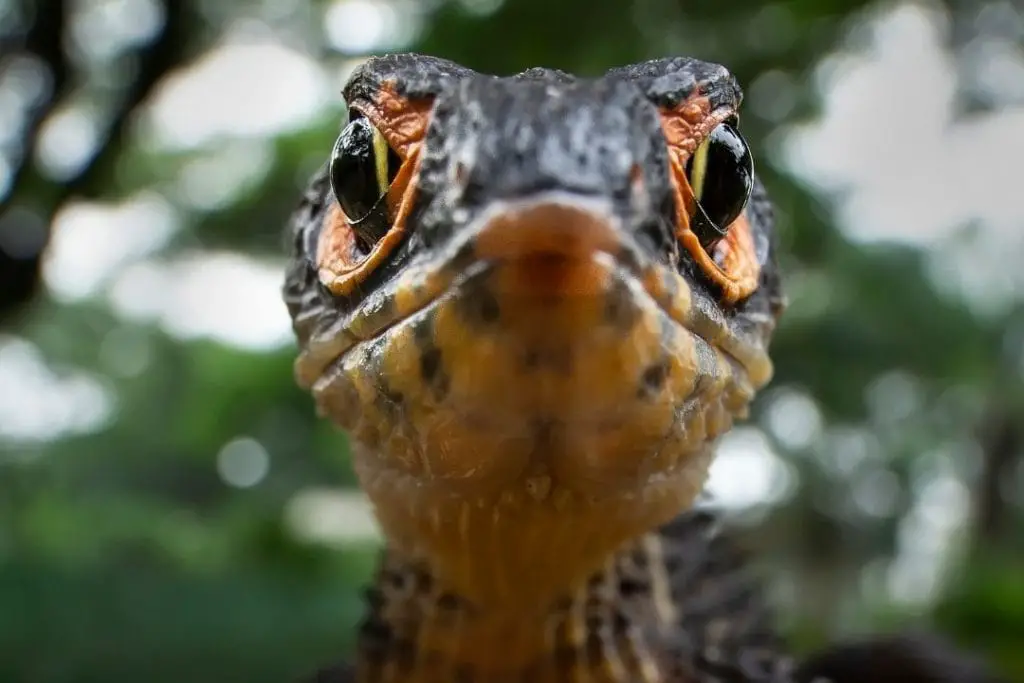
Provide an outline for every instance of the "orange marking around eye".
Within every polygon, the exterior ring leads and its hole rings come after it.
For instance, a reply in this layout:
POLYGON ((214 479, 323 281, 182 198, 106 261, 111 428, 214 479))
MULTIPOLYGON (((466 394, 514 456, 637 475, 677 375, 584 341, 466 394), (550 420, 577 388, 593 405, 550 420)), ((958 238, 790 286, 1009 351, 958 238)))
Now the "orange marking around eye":
POLYGON ((355 247, 355 234, 339 204, 335 202, 329 207, 320 236, 317 252, 317 260, 322 280, 324 280, 324 271, 339 275, 349 271, 357 265, 359 257, 355 247))
POLYGON ((402 163, 386 195, 388 214, 393 217, 391 226, 383 238, 375 244, 368 254, 361 255, 356 248, 354 229, 337 202, 333 202, 327 213, 318 245, 317 262, 321 282, 335 295, 342 296, 349 294, 387 259, 406 233, 406 221, 415 196, 420 144, 425 134, 432 102, 407 100, 398 95, 395 83, 385 82, 373 102, 355 102, 351 106, 365 115, 381 132, 402 163))
POLYGON ((716 262, 720 265, 723 271, 730 274, 734 281, 741 283, 749 283, 750 291, 740 292, 740 298, 749 294, 756 288, 760 277, 760 267, 757 256, 752 233, 752 228, 747 214, 743 213, 730 225, 727 236, 716 244, 713 254, 716 262))
POLYGON ((706 251, 690 228, 690 219, 695 209, 694 193, 686 177, 685 169, 687 161, 698 145, 715 127, 735 112, 725 109, 711 112, 709 99, 697 94, 672 109, 662 109, 661 124, 669 149, 672 182, 676 193, 677 235, 679 241, 704 272, 721 288, 724 302, 734 304, 752 294, 757 288, 760 276, 760 267, 755 250, 748 218, 743 214, 729 226, 728 235, 716 244, 711 255, 706 251))
POLYGON ((418 172, 419 146, 411 151, 411 157, 404 161, 390 188, 386 199, 390 213, 394 213, 395 217, 389 230, 361 260, 355 248, 355 233, 346 216, 337 203, 331 205, 321 233, 317 257, 320 281, 334 294, 340 296, 348 295, 377 267, 388 257, 404 236, 406 229, 405 223, 412 207, 416 188, 413 180, 418 172))
POLYGON ((381 86, 373 102, 358 103, 353 106, 363 113, 384 135, 389 144, 401 158, 406 159, 412 157, 412 151, 425 136, 433 103, 432 99, 412 100, 404 98, 398 93, 396 83, 387 80, 381 86))

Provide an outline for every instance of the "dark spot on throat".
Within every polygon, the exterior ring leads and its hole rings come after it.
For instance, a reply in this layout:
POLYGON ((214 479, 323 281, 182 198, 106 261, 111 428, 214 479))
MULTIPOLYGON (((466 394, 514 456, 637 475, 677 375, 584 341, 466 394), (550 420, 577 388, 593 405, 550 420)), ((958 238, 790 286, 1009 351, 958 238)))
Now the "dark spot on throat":
POLYGON ((659 393, 663 388, 669 373, 670 366, 667 360, 663 360, 650 366, 643 372, 639 389, 639 396, 649 398, 659 393))
POLYGON ((485 323, 492 323, 497 321, 500 315, 500 311, 497 299, 493 295, 490 291, 486 291, 481 294, 479 305, 480 320, 485 323))
POLYGON ((421 375, 423 379, 427 384, 432 385, 436 380, 441 369, 441 353, 439 349, 435 348, 431 348, 424 351, 420 359, 420 365, 421 375))
POLYGON ((431 346, 423 350, 420 359, 420 373, 425 384, 433 390, 436 399, 440 400, 449 390, 449 377, 444 368, 442 354, 439 348, 431 346))
POLYGON ((631 299, 631 293, 626 282, 620 279, 616 279, 611 288, 606 294, 604 310, 604 320, 613 328, 624 331, 633 326, 639 314, 631 299))

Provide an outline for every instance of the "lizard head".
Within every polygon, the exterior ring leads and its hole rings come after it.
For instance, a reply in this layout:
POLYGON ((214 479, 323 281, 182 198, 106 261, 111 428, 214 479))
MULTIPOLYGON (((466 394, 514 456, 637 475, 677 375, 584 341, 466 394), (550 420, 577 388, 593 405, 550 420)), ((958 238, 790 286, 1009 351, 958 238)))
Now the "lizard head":
MULTIPOLYGON (((670 518, 692 501, 705 480, 713 440, 746 412, 750 400, 772 373, 767 347, 782 301, 776 276, 770 211, 738 124, 741 90, 725 67, 685 58, 657 60, 612 70, 599 78, 580 79, 556 70, 532 69, 512 77, 485 76, 445 60, 405 54, 371 59, 356 70, 343 90, 349 118, 293 223, 293 258, 284 292, 300 344, 296 377, 313 395, 321 412, 350 432, 356 470, 391 541, 409 552, 452 563, 466 546, 499 536, 513 548, 561 543, 561 551, 539 575, 578 575, 622 541, 670 518)), ((458 565, 448 572, 467 592, 488 593, 482 574, 458 565)))

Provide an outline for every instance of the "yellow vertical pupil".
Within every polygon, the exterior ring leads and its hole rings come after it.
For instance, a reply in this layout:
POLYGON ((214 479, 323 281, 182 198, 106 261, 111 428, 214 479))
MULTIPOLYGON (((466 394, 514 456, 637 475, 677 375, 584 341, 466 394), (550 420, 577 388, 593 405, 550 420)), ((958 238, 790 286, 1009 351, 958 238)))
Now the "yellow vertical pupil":
POLYGON ((388 157, 389 147, 387 142, 382 133, 374 126, 373 137, 374 154, 376 175, 379 190, 382 195, 386 192, 389 186, 388 169, 388 157))
POLYGON ((690 183, 696 199, 700 201, 702 197, 704 183, 706 174, 708 150, 710 145, 710 139, 705 139, 696 150, 694 154, 691 169, 690 183))

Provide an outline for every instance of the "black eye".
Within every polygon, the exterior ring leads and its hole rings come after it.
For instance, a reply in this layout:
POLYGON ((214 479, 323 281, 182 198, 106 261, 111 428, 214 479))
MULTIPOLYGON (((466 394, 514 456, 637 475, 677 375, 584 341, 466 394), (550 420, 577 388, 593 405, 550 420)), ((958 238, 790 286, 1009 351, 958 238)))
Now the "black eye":
POLYGON ((691 220, 691 229, 705 248, 709 248, 726 235, 729 227, 741 214, 749 198, 753 183, 753 160, 748 146, 736 128, 731 123, 722 123, 716 127, 701 144, 688 161, 686 172, 697 202, 695 214, 691 220))
POLYGON ((330 164, 330 175, 333 192, 358 237, 362 250, 367 251, 388 231, 389 223, 384 197, 400 166, 400 160, 387 143, 383 135, 370 121, 360 114, 353 112, 350 120, 335 143, 330 164))

